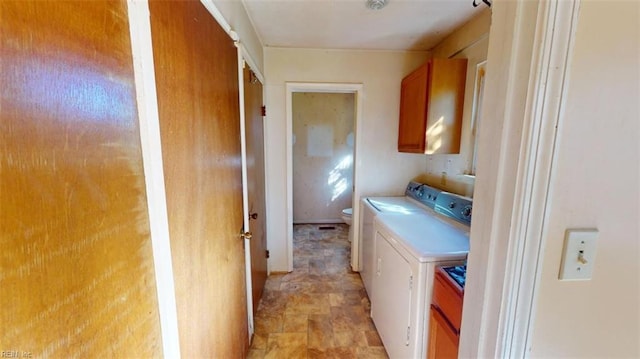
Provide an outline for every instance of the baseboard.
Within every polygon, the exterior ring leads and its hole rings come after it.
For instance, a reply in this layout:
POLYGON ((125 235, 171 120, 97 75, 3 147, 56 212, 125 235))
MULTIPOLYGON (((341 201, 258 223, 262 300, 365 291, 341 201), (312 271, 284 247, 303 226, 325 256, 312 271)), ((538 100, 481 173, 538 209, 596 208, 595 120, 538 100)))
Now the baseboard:
POLYGON ((320 219, 318 220, 310 219, 308 220, 295 220, 294 219, 293 224, 344 224, 344 221, 341 219, 320 219))

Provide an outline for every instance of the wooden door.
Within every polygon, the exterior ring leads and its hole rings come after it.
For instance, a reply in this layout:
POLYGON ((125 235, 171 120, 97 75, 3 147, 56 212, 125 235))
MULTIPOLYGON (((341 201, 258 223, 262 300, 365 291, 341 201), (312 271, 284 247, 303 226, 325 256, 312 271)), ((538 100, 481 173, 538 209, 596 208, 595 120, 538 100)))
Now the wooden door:
POLYGON ((91 358, 140 357, 161 357, 162 353, 159 318, 137 112, 126 1, 2 1, 0 7, 0 286, 0 351, 5 358, 84 357, 91 358))
POLYGON ((244 254, 243 239, 240 235, 243 221, 237 49, 232 41, 199 1, 151 1, 150 6, 152 37, 160 121, 161 140, 175 283, 181 353, 183 358, 242 358, 248 350, 248 337, 244 254))
POLYGON ((245 67, 243 75, 244 79, 245 119, 247 158, 247 184, 250 225, 252 236, 250 243, 253 310, 255 315, 262 294, 267 276, 267 261, 266 252, 267 248, 265 227, 266 219, 265 186, 264 145, 264 128, 262 112, 263 96, 262 84, 249 68, 245 67))

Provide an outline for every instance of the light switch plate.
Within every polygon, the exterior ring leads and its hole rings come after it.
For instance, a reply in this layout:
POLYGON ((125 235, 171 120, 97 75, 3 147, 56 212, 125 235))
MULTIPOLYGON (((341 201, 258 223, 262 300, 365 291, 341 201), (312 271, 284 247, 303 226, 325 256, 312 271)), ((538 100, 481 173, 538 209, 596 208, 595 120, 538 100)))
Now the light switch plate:
POLYGON ((565 235, 565 242, 559 276, 559 280, 591 280, 596 254, 596 246, 598 235, 597 229, 567 229, 565 235))

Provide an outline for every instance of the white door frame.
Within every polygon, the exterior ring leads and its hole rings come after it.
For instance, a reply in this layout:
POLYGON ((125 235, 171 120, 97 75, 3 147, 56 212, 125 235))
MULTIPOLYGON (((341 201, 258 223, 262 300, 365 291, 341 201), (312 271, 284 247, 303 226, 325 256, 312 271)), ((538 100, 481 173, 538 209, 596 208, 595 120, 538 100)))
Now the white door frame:
POLYGON ((171 251, 169 227, 164 178, 159 119, 151 33, 150 13, 147 1, 128 0, 128 11, 139 123, 145 182, 151 241, 153 254, 158 307, 162 340, 163 357, 180 359, 179 332, 171 251))
MULTIPOLYGON (((292 140, 293 126, 293 106, 292 99, 293 93, 298 92, 341 93, 351 93, 355 94, 355 98, 356 110, 354 128, 354 158, 353 191, 352 202, 353 214, 352 223, 355 224, 359 223, 359 211, 358 200, 360 196, 359 174, 361 165, 358 154, 361 147, 359 139, 362 126, 362 120, 363 84, 359 83, 320 83, 286 82, 286 160, 287 196, 286 200, 287 216, 287 236, 286 240, 287 260, 288 271, 293 271, 293 163, 292 148, 293 144, 292 140)), ((351 265, 354 270, 359 269, 359 238, 358 231, 354 230, 353 235, 351 249, 351 265)))
POLYGON ((479 169, 476 180, 474 204, 474 219, 471 230, 471 246, 467 287, 465 293, 460 351, 460 357, 501 357, 518 358, 527 356, 531 347, 531 333, 534 323, 536 305, 537 279, 540 274, 542 255, 544 249, 548 195, 555 155, 556 129, 562 118, 566 82, 577 21, 580 0, 532 0, 528 1, 495 1, 490 34, 487 76, 482 117, 489 120, 482 123, 479 147, 479 169))
MULTIPOLYGON (((245 120, 246 120, 244 90, 244 67, 249 64, 250 69, 254 72, 260 81, 264 84, 264 77, 260 72, 243 44, 236 40, 236 45, 238 49, 238 81, 239 89, 240 123, 241 150, 243 201, 243 226, 245 231, 251 231, 249 216, 249 208, 247 156, 247 151, 246 144, 247 138, 245 120)), ((251 251, 250 239, 244 238, 246 284, 246 296, 248 329, 250 341, 254 331, 253 300, 252 294, 251 251)), ((263 87, 263 99, 264 97, 264 85, 263 87)))

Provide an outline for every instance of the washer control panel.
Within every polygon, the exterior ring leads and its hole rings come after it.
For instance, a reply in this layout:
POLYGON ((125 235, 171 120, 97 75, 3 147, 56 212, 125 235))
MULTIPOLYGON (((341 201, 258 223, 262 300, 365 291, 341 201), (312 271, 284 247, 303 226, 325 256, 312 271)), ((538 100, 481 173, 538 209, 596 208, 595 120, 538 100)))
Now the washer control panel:
POLYGON ((462 196, 447 192, 441 192, 436 201, 434 209, 437 212, 457 220, 463 224, 470 225, 472 214, 472 199, 467 197, 462 196))
POLYGON ((438 196, 442 191, 433 187, 413 181, 409 183, 405 191, 405 195, 410 197, 430 208, 435 208, 436 201, 438 196))
POLYGON ((405 190, 405 195, 416 200, 422 204, 432 209, 441 214, 454 219, 468 226, 470 226, 472 214, 472 199, 470 198, 447 192, 438 189, 418 182, 410 181, 405 190))

